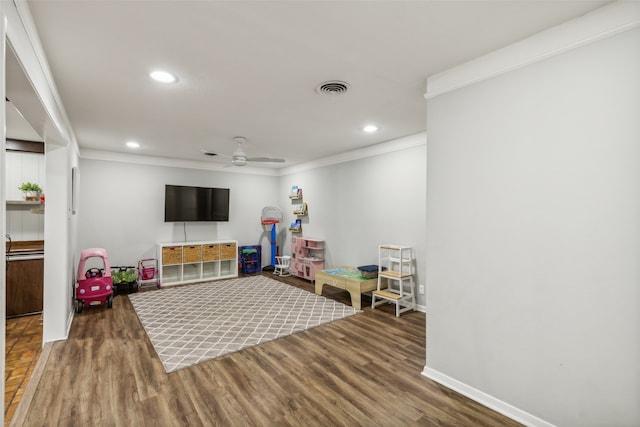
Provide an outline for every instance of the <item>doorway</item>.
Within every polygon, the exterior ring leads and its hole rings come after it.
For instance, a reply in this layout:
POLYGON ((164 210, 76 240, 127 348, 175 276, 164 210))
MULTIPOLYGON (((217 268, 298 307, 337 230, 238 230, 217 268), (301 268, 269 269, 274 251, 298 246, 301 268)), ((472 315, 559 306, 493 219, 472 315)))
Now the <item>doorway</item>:
POLYGON ((25 77, 11 48, 7 43, 6 56, 6 76, 7 95, 5 99, 5 150, 3 176, 6 209, 4 218, 6 262, 5 267, 5 383, 4 387, 5 403, 5 425, 12 419, 42 351, 43 341, 44 259, 44 208, 43 191, 36 195, 35 200, 26 200, 19 187, 26 183, 35 184, 43 190, 46 186, 44 139, 34 130, 19 109, 9 98, 9 93, 18 90, 23 91, 25 77))

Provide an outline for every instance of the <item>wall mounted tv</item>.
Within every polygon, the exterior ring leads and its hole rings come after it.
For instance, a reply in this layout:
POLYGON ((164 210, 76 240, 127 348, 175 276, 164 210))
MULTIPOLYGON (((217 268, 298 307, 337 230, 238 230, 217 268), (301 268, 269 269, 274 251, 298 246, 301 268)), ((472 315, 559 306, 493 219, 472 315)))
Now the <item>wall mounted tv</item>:
POLYGON ((165 222, 219 221, 229 221, 229 198, 230 190, 223 188, 211 188, 187 186, 165 185, 165 222))

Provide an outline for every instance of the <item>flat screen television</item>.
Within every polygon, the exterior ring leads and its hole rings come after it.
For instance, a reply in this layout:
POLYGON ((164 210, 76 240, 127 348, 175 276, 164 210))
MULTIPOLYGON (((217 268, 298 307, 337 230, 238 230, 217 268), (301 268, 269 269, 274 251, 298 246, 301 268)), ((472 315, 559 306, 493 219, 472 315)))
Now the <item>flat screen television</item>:
POLYGON ((229 189, 171 185, 165 185, 165 222, 219 221, 229 221, 229 189))

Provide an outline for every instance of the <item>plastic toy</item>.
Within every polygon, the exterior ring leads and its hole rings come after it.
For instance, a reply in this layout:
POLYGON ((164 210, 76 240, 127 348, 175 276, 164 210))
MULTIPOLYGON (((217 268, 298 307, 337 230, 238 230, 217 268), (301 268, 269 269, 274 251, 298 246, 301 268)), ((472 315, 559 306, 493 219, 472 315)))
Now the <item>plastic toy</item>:
POLYGON ((158 270, 158 264, 156 259, 150 258, 141 259, 138 264, 138 283, 139 287, 146 284, 155 284, 159 290, 161 287, 161 283, 159 278, 157 274, 158 270))
POLYGON ((97 248, 91 248, 82 250, 78 268, 78 279, 75 286, 75 308, 77 313, 81 313, 84 307, 103 304, 107 304, 108 308, 112 308, 113 298, 113 286, 110 267, 106 251, 105 249, 97 248), (86 262, 92 258, 98 258, 102 260, 103 268, 92 267, 85 270, 86 262))

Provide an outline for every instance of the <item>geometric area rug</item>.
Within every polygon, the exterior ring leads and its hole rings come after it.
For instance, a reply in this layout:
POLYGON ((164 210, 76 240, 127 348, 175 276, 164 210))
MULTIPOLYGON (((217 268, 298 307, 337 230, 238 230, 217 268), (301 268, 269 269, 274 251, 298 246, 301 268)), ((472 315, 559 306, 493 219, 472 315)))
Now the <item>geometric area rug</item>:
POLYGON ((352 307, 263 276, 252 276, 242 278, 209 282, 127 295, 167 373, 174 371, 252 346, 362 312, 352 307))

